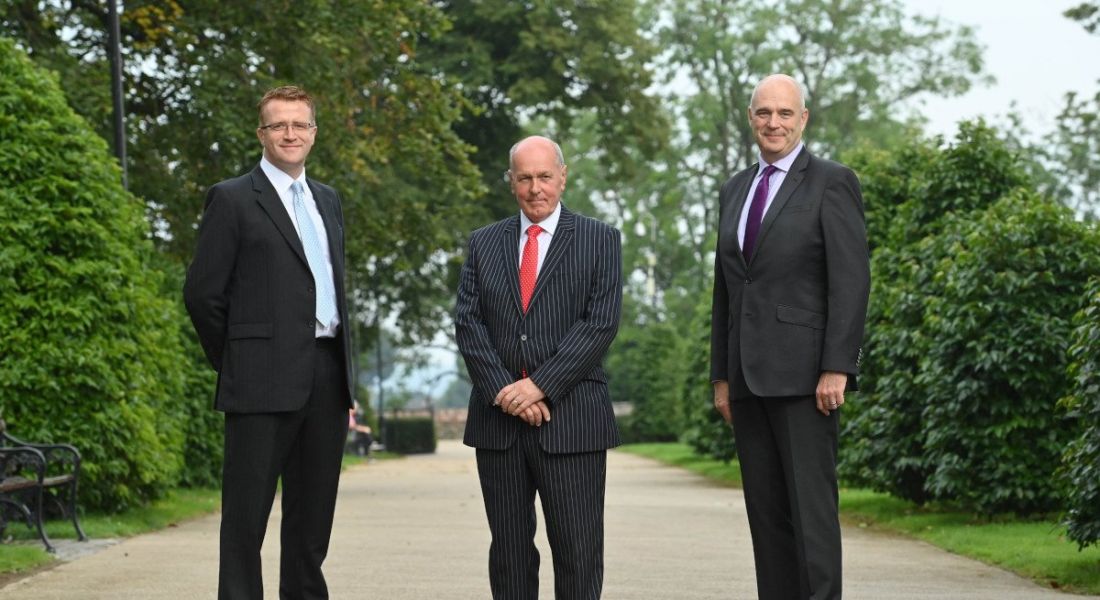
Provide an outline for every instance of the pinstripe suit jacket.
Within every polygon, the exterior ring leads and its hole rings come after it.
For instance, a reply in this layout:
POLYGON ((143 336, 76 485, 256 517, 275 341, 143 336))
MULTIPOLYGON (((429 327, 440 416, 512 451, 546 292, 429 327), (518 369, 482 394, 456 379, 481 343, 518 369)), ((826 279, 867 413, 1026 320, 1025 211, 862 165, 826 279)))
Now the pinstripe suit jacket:
POLYGON ((520 222, 518 214, 475 231, 470 237, 467 260, 462 269, 456 307, 456 337, 473 383, 464 440, 465 445, 487 449, 506 449, 512 445, 521 427, 530 427, 519 418, 505 414, 492 404, 499 390, 521 378, 523 370, 546 395, 552 419, 540 428, 540 446, 549 453, 566 453, 604 450, 620 443, 601 361, 618 330, 622 296, 621 250, 620 232, 604 223, 570 212, 563 204, 558 226, 541 268, 526 315, 521 307, 518 277, 520 222))

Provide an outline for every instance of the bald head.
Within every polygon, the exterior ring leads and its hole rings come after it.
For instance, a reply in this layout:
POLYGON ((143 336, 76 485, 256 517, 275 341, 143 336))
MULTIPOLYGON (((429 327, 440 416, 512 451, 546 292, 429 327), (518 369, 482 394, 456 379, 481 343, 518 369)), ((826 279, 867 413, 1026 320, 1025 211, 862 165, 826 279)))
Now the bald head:
POLYGON ((515 166, 515 154, 521 149, 529 147, 538 147, 547 148, 553 151, 556 157, 557 166, 561 167, 565 165, 563 153, 559 145, 549 138, 542 136, 531 136, 521 140, 512 146, 509 152, 509 166, 510 170, 514 170, 515 166))
POLYGON ((805 110, 806 106, 805 101, 805 91, 800 83, 792 77, 785 74, 777 73, 766 77, 758 83, 751 97, 749 106, 750 112, 756 104, 758 97, 765 88, 785 88, 796 95, 799 110, 805 110))

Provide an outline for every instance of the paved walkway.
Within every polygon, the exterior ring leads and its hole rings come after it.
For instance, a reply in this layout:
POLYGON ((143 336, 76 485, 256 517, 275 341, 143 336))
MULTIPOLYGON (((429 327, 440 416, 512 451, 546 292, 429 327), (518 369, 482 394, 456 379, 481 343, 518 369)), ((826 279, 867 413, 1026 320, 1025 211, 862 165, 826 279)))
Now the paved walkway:
MULTIPOLYGON (((444 441, 435 455, 383 461, 352 468, 343 475, 333 540, 325 568, 332 599, 429 600, 483 600, 489 597, 487 574, 488 536, 472 450, 444 441)), ((756 599, 750 544, 742 497, 737 490, 715 486, 697 476, 624 453, 611 452, 607 503, 605 600, 756 599)), ((138 536, 0 588, 2 600, 196 600, 216 597, 218 515, 214 515, 155 533, 138 536)), ((943 552, 927 544, 852 528, 844 532, 847 599, 1072 600, 1082 599, 1045 589, 1001 570, 943 552)), ((265 587, 269 598, 277 598, 277 510, 264 549, 265 587)), ((550 554, 541 530, 538 542, 543 556, 542 599, 553 598, 550 554)))

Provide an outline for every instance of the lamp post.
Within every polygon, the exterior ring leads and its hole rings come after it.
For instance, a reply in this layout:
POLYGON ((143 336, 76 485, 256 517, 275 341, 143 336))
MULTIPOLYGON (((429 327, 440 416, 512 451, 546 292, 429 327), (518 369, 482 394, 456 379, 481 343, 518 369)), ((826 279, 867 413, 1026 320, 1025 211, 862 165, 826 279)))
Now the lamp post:
POLYGON ((108 0, 108 55, 110 60, 113 109, 114 149, 122 171, 122 185, 128 190, 128 183, 125 136, 125 119, 123 99, 122 76, 122 65, 120 49, 120 27, 117 0, 108 0))

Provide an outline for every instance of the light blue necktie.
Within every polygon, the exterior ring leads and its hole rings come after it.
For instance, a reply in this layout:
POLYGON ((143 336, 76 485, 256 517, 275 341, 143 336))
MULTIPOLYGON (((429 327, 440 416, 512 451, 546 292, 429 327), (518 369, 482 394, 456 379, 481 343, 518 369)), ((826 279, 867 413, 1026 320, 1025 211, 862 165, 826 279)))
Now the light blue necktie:
POLYGON ((332 281, 329 276, 323 248, 313 222, 305 207, 302 182, 294 181, 291 187, 295 217, 299 226, 301 238, 308 263, 314 277, 316 290, 316 318, 322 325, 327 326, 331 324, 336 312, 335 294, 332 281))

